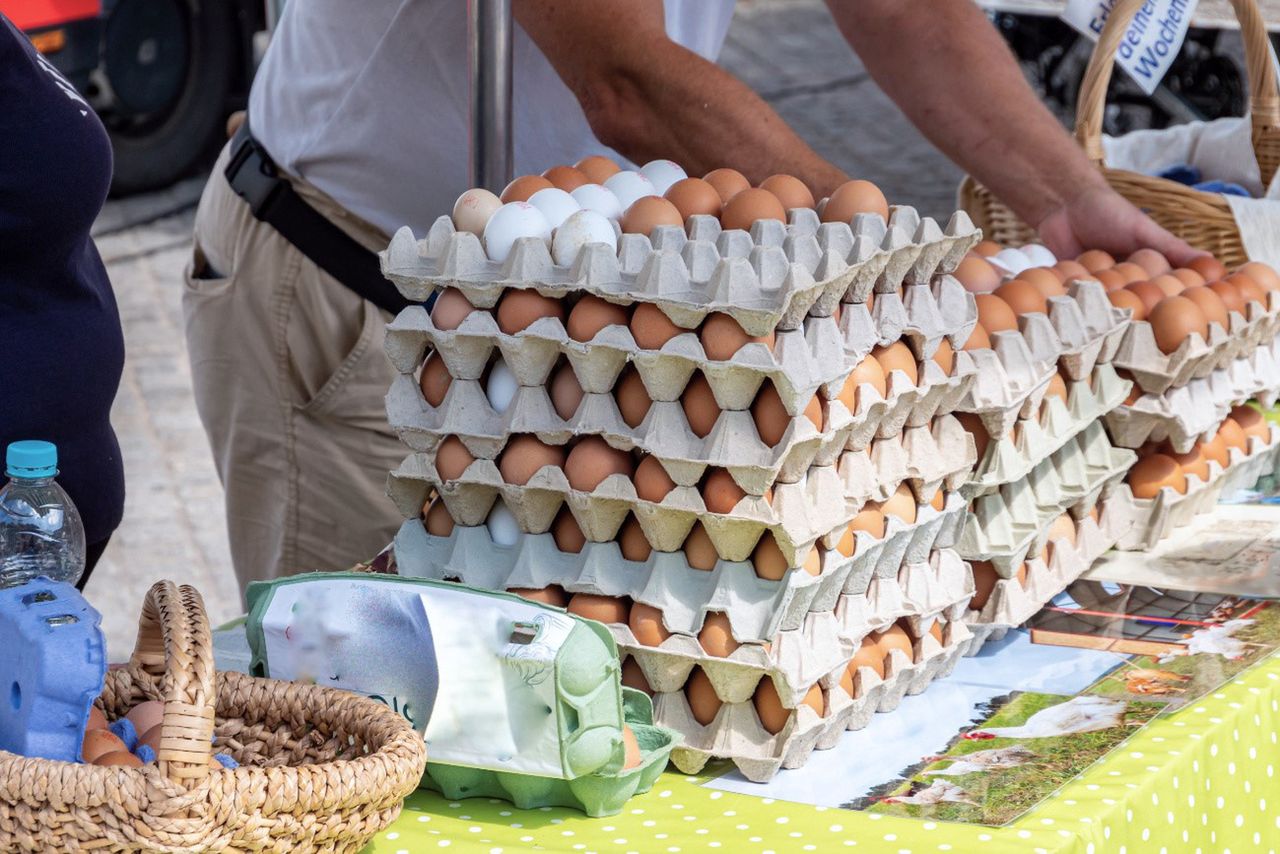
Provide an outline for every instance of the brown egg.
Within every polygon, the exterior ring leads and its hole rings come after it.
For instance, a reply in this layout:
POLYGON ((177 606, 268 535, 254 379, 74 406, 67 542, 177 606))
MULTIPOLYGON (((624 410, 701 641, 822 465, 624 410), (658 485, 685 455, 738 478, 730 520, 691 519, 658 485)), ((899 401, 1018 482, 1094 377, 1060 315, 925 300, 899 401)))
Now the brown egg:
POLYGON ((975 587, 975 595, 970 599, 969 607, 974 610, 981 611, 989 600, 999 577, 992 563, 988 561, 970 561, 975 587))
POLYGON ((424 526, 429 534, 440 537, 447 537, 452 534, 455 524, 446 506, 440 498, 436 497, 428 505, 424 513, 424 526))
POLYGON ((568 612, 584 618, 607 624, 627 624, 629 617, 629 603, 628 599, 585 593, 575 593, 569 600, 567 608, 568 612))
POLYGON ((1168 296, 1160 287, 1150 282, 1137 282, 1125 286, 1124 290, 1128 291, 1138 297, 1144 303, 1148 316, 1156 305, 1168 296))
POLYGON ((1051 268, 1030 268, 1017 275, 1018 279, 1029 283, 1036 287, 1047 300, 1049 297, 1066 295, 1067 292, 1059 273, 1051 268))
POLYGON ((968 351, 984 349, 991 349, 992 345, 986 330, 983 327, 981 323, 975 323, 972 333, 961 349, 968 351))
POLYGON ((506 186, 500 195, 500 200, 505 204, 513 202, 527 202, 532 195, 541 190, 553 187, 553 183, 545 177, 534 175, 525 175, 514 179, 506 186))
POLYGON ((1088 276, 1099 281, 1108 292, 1112 292, 1123 288, 1130 282, 1125 276, 1112 270, 1102 270, 1088 276))
POLYGON ((551 585, 542 589, 534 589, 512 588, 506 592, 520 596, 528 600, 563 608, 567 606, 569 598, 563 588, 558 585, 551 585))
POLYGON ((782 440, 791 420, 787 414, 776 388, 771 381, 766 381, 761 387, 751 407, 752 417, 761 440, 769 447, 776 447, 782 440))
POLYGON ((658 503, 663 500, 676 486, 657 457, 648 455, 643 457, 636 468, 634 480, 637 494, 642 500, 658 503))
POLYGON ((740 645, 733 636, 727 615, 721 612, 713 612, 707 614, 698 636, 699 643, 708 655, 724 658, 732 654, 740 645))
POLYGON ((145 745, 151 748, 154 753, 158 753, 163 732, 163 725, 161 724, 152 727, 139 737, 138 742, 138 746, 145 745))
POLYGON ((705 727, 711 724, 722 706, 722 702, 716 694, 708 675, 700 668, 695 668, 684 688, 684 692, 689 705, 692 716, 699 724, 705 727))
POLYGON ((886 630, 875 635, 877 644, 884 658, 887 672, 890 659, 890 653, 894 650, 900 650, 907 656, 908 660, 914 660, 913 644, 910 636, 900 624, 895 624, 886 630))
POLYGON ((620 170, 618 164, 606 157, 599 155, 590 155, 579 160, 575 165, 588 179, 592 183, 603 185, 607 179, 620 170))
POLYGON ((628 656, 621 667, 621 685, 641 691, 647 695, 652 696, 654 692, 636 659, 628 656))
POLYGON ((717 189, 704 179, 693 177, 689 177, 676 182, 665 192, 665 198, 675 206, 682 218, 686 220, 693 215, 702 215, 719 216, 722 209, 722 201, 717 189))
POLYGON ((439 445, 436 452, 435 464, 436 470, 440 477, 446 481, 457 480, 475 459, 457 436, 448 436, 439 445))
POLYGON ((1149 280, 1150 277, 1144 268, 1134 263, 1124 262, 1113 267, 1112 271, 1123 276, 1131 283, 1149 280))
MULTIPOLYGON (((1024 562, 1018 568, 1015 575, 1020 585, 1025 588, 1027 583, 1029 568, 1028 563, 1024 562)), ((1047 547, 1042 549, 1039 555, 1040 559, 1047 564, 1049 559, 1047 547)))
POLYGON ((1109 254, 1101 250, 1089 250, 1080 255, 1075 261, 1091 272, 1097 272, 1097 271, 1114 267, 1116 263, 1114 258, 1109 254))
POLYGON ((775 174, 765 179, 758 187, 771 193, 778 198, 784 209, 807 208, 811 209, 815 207, 815 201, 812 193, 804 183, 795 177, 784 174, 775 174))
POLYGON ((885 514, 880 505, 868 501, 855 516, 850 525, 850 529, 855 532, 862 531, 877 539, 881 539, 885 536, 886 524, 885 514))
POLYGON ((871 385, 882 398, 887 396, 886 378, 882 367, 876 358, 869 354, 853 369, 837 397, 851 413, 856 413, 860 402, 859 387, 864 384, 871 385))
POLYGON ((1065 406, 1068 401, 1068 393, 1066 383, 1060 373, 1055 372, 1051 377, 1046 392, 1046 400, 1050 397, 1056 397, 1060 399, 1065 406))
POLYGON ((879 646, 872 635, 868 635, 862 639, 859 649, 855 653, 847 668, 849 672, 856 673, 859 668, 868 667, 872 669, 880 679, 884 679, 884 656, 880 653, 879 646))
MULTIPOLYGON (((708 381, 702 373, 695 373, 681 395, 681 405, 693 433, 700 438, 704 438, 711 433, 720 414, 720 410, 708 381)), ((758 430, 761 424, 758 414, 755 418, 758 430)), ((766 384, 770 389, 772 384, 766 384)))
POLYGON ((1127 479, 1135 499, 1154 499, 1162 488, 1170 487, 1179 493, 1185 493, 1187 488, 1186 479, 1177 462, 1172 458, 1163 454, 1155 454, 1140 459, 1128 473, 1127 479))
POLYGON ((1216 462, 1220 467, 1224 468, 1230 463, 1229 450, 1226 441, 1220 433, 1215 433, 1213 437, 1207 441, 1203 442, 1203 451, 1206 459, 1216 462))
POLYGON ((630 726, 624 725, 622 734, 624 747, 624 771, 638 767, 643 763, 643 755, 635 734, 630 726))
POLYGON ((850 223, 858 213, 877 214, 887 221, 889 214, 888 203, 882 191, 873 183, 863 180, 851 180, 837 188, 829 198, 821 216, 822 222, 841 222, 850 223))
POLYGON ((1151 282, 1162 290, 1166 296, 1173 296, 1181 294, 1185 287, 1180 279, 1170 274, 1163 274, 1151 279, 1151 282))
POLYGON ((624 371, 617 382, 614 391, 615 399, 624 422, 632 428, 637 428, 644 420, 652 406, 652 402, 637 369, 632 365, 624 371))
POLYGON ((1173 353, 1188 338, 1193 334, 1198 334, 1204 340, 1208 340, 1208 324, 1205 316, 1196 303, 1186 297, 1172 296, 1164 299, 1151 310, 1147 319, 1151 326, 1157 345, 1161 351, 1167 354, 1173 353))
POLYGON ((775 195, 766 190, 750 188, 737 193, 725 203, 721 215, 721 224, 724 229, 736 229, 749 230, 757 220, 770 219, 785 222, 786 216, 784 208, 775 195))
POLYGON ((505 482, 516 485, 525 485, 534 474, 547 466, 563 468, 566 463, 564 446, 552 446, 544 443, 531 434, 520 434, 511 438, 499 457, 498 468, 505 482))
POLYGON ((982 240, 972 249, 972 253, 984 257, 990 257, 996 255, 1005 248, 1000 244, 991 240, 982 240))
POLYGON ((1144 248, 1136 251, 1129 256, 1126 261, 1137 265, 1145 270, 1146 278, 1154 278, 1170 271, 1171 266, 1165 256, 1156 250, 1148 248, 1144 248))
POLYGON ((632 632, 640 644, 651 647, 657 647, 667 639, 672 634, 666 628, 663 622, 662 611, 657 608, 638 602, 632 605, 628 623, 632 632))
POLYGON ((624 213, 620 223, 623 232, 649 235, 656 227, 666 225, 682 227, 685 219, 673 203, 660 196, 644 196, 632 203, 624 213))
POLYGON ((585 173, 576 167, 561 165, 550 167, 542 173, 542 177, 546 178, 553 186, 566 192, 571 192, 578 187, 591 182, 585 173))
POLYGON ((1224 278, 1227 272, 1225 266, 1211 255, 1203 255, 1192 259, 1186 266, 1200 274, 1208 282, 1213 282, 1224 278))
POLYGON ((586 543, 586 539, 575 519, 567 506, 563 506, 553 522, 551 530, 554 542, 560 551, 575 554, 580 553, 586 543))
POLYGON ((944 645, 944 632, 942 620, 937 618, 930 627, 928 632, 940 645, 944 645))
POLYGON ((1187 268, 1174 270, 1170 273, 1183 283, 1184 288, 1191 288, 1201 286, 1206 284, 1205 279, 1198 273, 1194 270, 1187 268))
POLYGON ((940 487, 934 494, 930 501, 930 506, 935 510, 939 512, 944 511, 946 500, 946 496, 943 490, 940 487))
POLYGON ((704 571, 712 571, 719 560, 719 556, 710 537, 700 522, 694 524, 682 547, 687 561, 691 568, 704 571))
POLYGON ((806 405, 802 413, 814 426, 817 430, 821 431, 825 429, 826 421, 826 415, 823 409, 819 395, 815 394, 806 405))
POLYGON ((917 506, 915 497, 908 485, 903 482, 888 499, 880 504, 880 510, 887 516, 892 515, 909 525, 916 523, 917 513, 917 506))
POLYGON ((703 176, 703 180, 712 186, 718 194, 722 205, 726 203, 738 193, 751 187, 750 183, 746 177, 736 170, 724 167, 712 171, 703 176))
POLYGON ((931 358, 942 370, 945 375, 950 376, 954 366, 954 350, 948 338, 943 337, 931 358))
POLYGON ((1136 294, 1130 290, 1122 288, 1108 292, 1108 298, 1113 306, 1123 309, 1129 309, 1132 313, 1132 320, 1139 321, 1145 319, 1147 312, 1146 303, 1136 294))
POLYGON ((1246 275, 1266 291, 1280 290, 1280 277, 1273 268, 1261 262, 1251 261, 1243 265, 1237 272, 1246 275))
POLYGON ((624 559, 636 562, 646 562, 652 554, 652 548, 639 522, 635 516, 629 515, 619 532, 617 539, 621 553, 624 559))
POLYGON ((1228 416, 1220 426, 1217 435, 1222 438, 1228 449, 1237 449, 1244 453, 1248 452, 1248 437, 1241 425, 1232 418, 1228 416))
POLYGON ((816 577, 821 575, 822 570, 823 556, 825 553, 825 548, 818 544, 811 549, 805 559, 802 568, 811 575, 816 577))
POLYGON ((956 412, 955 415, 964 429, 973 437, 977 455, 977 459, 980 463, 984 458, 991 438, 977 413, 970 413, 956 412))
POLYGON ((1043 293, 1033 285, 1020 279, 1014 279, 1004 283, 994 292, 995 296, 1005 301, 1016 315, 1047 312, 1047 302, 1043 293))
POLYGON ((116 736, 106 729, 85 730, 80 755, 83 760, 91 763, 99 757, 117 751, 127 751, 125 744, 116 736))
POLYGON ((774 535, 770 532, 766 531, 761 537, 752 553, 751 559, 757 576, 766 580, 777 581, 782 579, 788 570, 788 564, 776 542, 774 535))
POLYGON ((103 711, 98 706, 90 706, 88 717, 86 724, 86 731, 97 730, 108 730, 109 724, 103 711))
POLYGON ((850 667, 846 667, 844 671, 840 672, 839 687, 847 697, 851 698, 855 697, 854 672, 850 667))
POLYGON ((443 360, 434 350, 426 359, 423 365, 420 377, 420 387, 424 398, 430 406, 437 407, 441 405, 453 380, 443 360))
POLYGON ((1089 279, 1093 277, 1089 270, 1081 264, 1075 261, 1067 259, 1064 259, 1057 262, 1053 267, 1064 275, 1064 283, 1082 279, 1089 279))
POLYGON ((717 312, 707 316, 702 325, 699 335, 704 351, 709 359, 719 361, 728 361, 743 347, 751 343, 763 344, 772 351, 775 339, 773 333, 758 337, 749 336, 730 315, 717 312))
POLYGON ((952 275, 957 279, 966 290, 972 293, 988 293, 995 290, 1000 284, 1001 278, 1000 273, 987 261, 980 257, 972 255, 966 255, 961 261, 952 275))
POLYGON ((1229 329, 1229 320, 1228 309, 1219 295, 1209 288, 1204 286, 1193 286, 1185 289, 1180 295, 1196 303, 1208 322, 1217 324, 1225 330, 1229 329))
POLYGON ((1004 331, 1017 331, 1017 316, 1007 302, 993 294, 980 294, 975 297, 978 315, 978 321, 987 333, 994 333, 1004 331))
POLYGON ((1226 283, 1235 287, 1245 302, 1255 302, 1265 307, 1267 303, 1267 291, 1260 286, 1250 277, 1242 273, 1235 273, 1225 279, 1226 283))
POLYGON ((760 679, 753 697, 753 703, 762 727, 772 735, 776 735, 783 730, 791 716, 792 711, 783 707, 775 685, 770 677, 760 679))
POLYGON ((1076 524, 1069 514, 1063 513, 1051 523, 1048 533, 1047 540, 1064 539, 1074 546, 1076 542, 1077 533, 1076 524))
POLYGON ((703 500, 709 512, 720 514, 727 514, 732 512, 734 508, 746 495, 745 491, 739 486, 727 469, 719 468, 711 468, 703 481, 702 492, 703 500))
POLYGON ((851 526, 845 528, 840 538, 835 547, 835 550, 844 557, 852 557, 856 552, 856 532, 851 526))
POLYGON ((576 413, 583 399, 584 394, 571 364, 565 361, 554 373, 548 387, 549 395, 554 411, 565 421, 571 420, 576 413))
POLYGON ((1170 449, 1166 450, 1167 455, 1175 460, 1183 474, 1189 476, 1193 475, 1207 483, 1210 473, 1207 456, 1202 442, 1196 442, 1190 451, 1184 454, 1177 454, 1170 449))
POLYGON ((91 761, 93 765, 101 767, 142 767, 143 763, 138 758, 128 751, 123 749, 102 754, 91 761))
POLYGON ((568 317, 567 330, 570 338, 580 342, 590 342, 601 330, 614 325, 628 326, 628 317, 626 308, 609 302, 590 294, 585 294, 577 302, 568 317))
POLYGON ((1241 405, 1233 408, 1230 414, 1230 418, 1243 429, 1246 436, 1259 438, 1265 444, 1270 442, 1270 432, 1268 423, 1259 410, 1247 405, 1241 405))
POLYGON ((430 315, 432 322, 436 329, 448 331, 456 329, 475 309, 472 305, 460 291, 454 288, 446 288, 441 291, 432 308, 430 315))
POLYGON ((515 289, 507 291, 497 306, 497 322, 500 329, 509 336, 522 331, 539 319, 546 317, 554 317, 563 322, 565 317, 563 306, 560 300, 544 296, 533 289, 515 289))
POLYGON ((913 386, 918 384, 919 379, 917 363, 914 355, 906 344, 901 341, 897 341, 887 346, 880 346, 874 347, 871 353, 883 369, 887 378, 895 371, 899 371, 906 375, 907 379, 913 386))
POLYGON ((1231 284, 1224 281, 1214 281, 1206 286, 1213 292, 1218 295, 1229 312, 1234 312, 1245 315, 1245 301, 1238 289, 1231 284))
POLYGON ((599 435, 580 438, 570 451, 563 465, 565 474, 572 489, 584 492, 594 491, 607 477, 621 475, 630 479, 634 471, 632 460, 627 452, 611 446, 599 435))
POLYGON ((631 333, 638 346, 647 350, 659 350, 668 341, 680 334, 687 331, 673 323, 657 305, 650 303, 636 303, 630 322, 631 333))

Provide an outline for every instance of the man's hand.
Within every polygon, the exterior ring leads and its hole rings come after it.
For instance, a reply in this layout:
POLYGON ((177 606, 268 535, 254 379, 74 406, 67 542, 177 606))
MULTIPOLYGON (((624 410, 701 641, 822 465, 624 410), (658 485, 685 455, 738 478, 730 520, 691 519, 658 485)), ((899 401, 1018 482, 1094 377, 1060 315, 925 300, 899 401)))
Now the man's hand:
POLYGON ((1068 203, 1053 210, 1038 223, 1037 230, 1049 249, 1060 258, 1074 258, 1087 249, 1102 249, 1121 260, 1140 248, 1152 248, 1162 253, 1175 267, 1184 266, 1193 258, 1205 254, 1164 230, 1135 206, 1107 185, 1086 188, 1068 203))

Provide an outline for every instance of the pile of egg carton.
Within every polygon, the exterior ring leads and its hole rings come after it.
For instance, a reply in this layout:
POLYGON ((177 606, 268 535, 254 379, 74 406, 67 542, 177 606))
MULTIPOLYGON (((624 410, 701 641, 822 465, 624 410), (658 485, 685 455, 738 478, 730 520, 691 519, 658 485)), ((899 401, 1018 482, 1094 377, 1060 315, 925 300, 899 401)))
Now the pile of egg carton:
POLYGON ((887 219, 861 214, 850 223, 820 223, 814 210, 792 209, 786 222, 758 220, 749 231, 723 230, 713 217, 690 216, 685 226, 617 236, 617 250, 588 242, 567 265, 554 264, 543 240, 518 239, 503 263, 488 260, 475 236, 441 217, 421 241, 403 229, 382 255, 383 271, 412 300, 449 288, 467 300, 466 316, 445 322, 421 307, 409 307, 388 327, 387 352, 400 374, 388 395, 388 417, 412 452, 389 478, 389 493, 406 519, 395 541, 399 572, 566 600, 570 610, 605 621, 625 655, 626 682, 654 695, 656 721, 685 735, 672 760, 691 773, 712 757, 731 758, 750 779, 761 780, 806 758, 952 669, 972 638, 961 619, 973 594, 972 578, 954 548, 963 528, 974 446, 952 411, 969 395, 978 367, 963 348, 977 316, 973 300, 948 273, 981 237, 962 213, 944 226, 898 206, 887 219), (504 450, 527 436, 559 452, 566 464, 544 466, 515 483, 504 475, 504 450), (752 341, 725 358, 711 358, 698 327, 717 314, 731 319, 752 341), (628 460, 585 487, 570 481, 574 452, 592 443, 628 460), (501 325, 503 301, 532 295, 564 306, 511 333, 501 325), (912 363, 887 373, 885 388, 849 380, 868 353, 894 347, 912 363), (571 335, 573 307, 590 298, 618 308, 621 319, 586 336, 571 335), (680 330, 655 350, 638 344, 633 319, 648 304, 680 330), (785 411, 786 427, 768 441, 754 411, 764 394, 774 394, 785 411), (687 401, 695 384, 709 390, 718 411, 711 425, 694 423, 687 401), (638 488, 638 469, 656 462, 671 484, 660 497, 638 488), (740 500, 710 509, 708 480, 726 473, 740 500), (418 374, 436 359, 448 370, 433 404, 418 374), (575 407, 557 406, 555 378, 572 372, 575 407), (639 418, 619 402, 626 382, 648 397, 639 418), (779 556, 778 573, 761 572, 761 550, 779 556), (881 636, 897 645, 877 658, 865 652, 881 636), (869 507, 879 516, 882 531, 859 525, 869 507), (693 558, 695 541, 712 556, 693 558))

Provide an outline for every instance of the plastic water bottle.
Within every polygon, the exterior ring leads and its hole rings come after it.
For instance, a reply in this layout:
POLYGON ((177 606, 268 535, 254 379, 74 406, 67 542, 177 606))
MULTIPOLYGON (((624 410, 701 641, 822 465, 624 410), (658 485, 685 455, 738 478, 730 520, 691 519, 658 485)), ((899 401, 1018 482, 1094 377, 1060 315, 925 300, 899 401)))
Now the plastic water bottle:
POLYGON ((81 518, 70 498, 54 479, 57 474, 57 447, 49 442, 29 440, 10 443, 6 453, 6 473, 11 480, 0 491, 0 587, 21 584, 41 575, 73 585, 78 582, 85 569, 85 537, 81 518))

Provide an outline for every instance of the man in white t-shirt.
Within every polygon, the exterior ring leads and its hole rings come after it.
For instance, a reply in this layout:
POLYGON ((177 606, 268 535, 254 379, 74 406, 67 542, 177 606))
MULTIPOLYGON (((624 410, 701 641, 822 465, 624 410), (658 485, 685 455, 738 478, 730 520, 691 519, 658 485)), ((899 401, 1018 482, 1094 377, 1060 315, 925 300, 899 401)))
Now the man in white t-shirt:
MULTIPOLYGON (((389 541, 399 520, 384 494, 385 475, 406 453, 386 425, 383 398, 394 374, 381 349, 389 302, 361 259, 403 224, 422 234, 468 185, 467 4, 459 0, 294 0, 288 5, 251 92, 248 132, 227 147, 202 197, 184 303, 197 402, 226 491, 233 560, 240 583, 308 569, 339 568, 370 556, 389 541), (282 203, 239 164, 245 151, 271 157, 304 211, 282 203), (286 226, 318 217, 300 236, 286 226)), ((514 173, 534 173, 596 153, 638 163, 668 157, 694 175, 729 165, 756 182, 775 172, 796 175, 820 198, 849 177, 814 152, 751 89, 714 64, 732 17, 732 0, 514 0, 514 173)), ((876 81, 939 148, 1007 201, 1061 255, 1096 246, 1118 253, 1152 245, 1178 261, 1192 252, 1115 194, 1029 89, 1004 43, 971 0, 827 0, 835 23, 876 81)))

